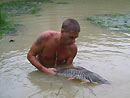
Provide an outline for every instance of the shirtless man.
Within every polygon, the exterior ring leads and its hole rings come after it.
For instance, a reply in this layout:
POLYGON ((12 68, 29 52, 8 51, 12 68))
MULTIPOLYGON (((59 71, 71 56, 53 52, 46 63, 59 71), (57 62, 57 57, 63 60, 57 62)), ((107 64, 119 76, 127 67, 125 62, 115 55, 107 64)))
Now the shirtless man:
POLYGON ((28 53, 27 57, 31 64, 33 65, 39 70, 45 73, 49 74, 54 75, 56 74, 56 70, 55 68, 56 66, 65 64, 66 65, 71 65, 75 56, 76 56, 77 52, 77 47, 75 43, 75 40, 78 36, 80 31, 80 27, 78 22, 76 20, 72 19, 68 19, 64 21, 62 25, 61 32, 51 31, 46 31, 40 34, 40 36, 36 39, 31 48, 29 52, 28 53))

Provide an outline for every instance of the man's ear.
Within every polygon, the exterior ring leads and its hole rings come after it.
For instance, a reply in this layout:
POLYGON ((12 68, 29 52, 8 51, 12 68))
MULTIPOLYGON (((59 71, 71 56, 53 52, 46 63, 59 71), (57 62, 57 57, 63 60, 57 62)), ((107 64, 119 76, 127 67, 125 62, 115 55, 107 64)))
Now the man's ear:
POLYGON ((64 33, 64 29, 61 29, 61 33, 64 33))

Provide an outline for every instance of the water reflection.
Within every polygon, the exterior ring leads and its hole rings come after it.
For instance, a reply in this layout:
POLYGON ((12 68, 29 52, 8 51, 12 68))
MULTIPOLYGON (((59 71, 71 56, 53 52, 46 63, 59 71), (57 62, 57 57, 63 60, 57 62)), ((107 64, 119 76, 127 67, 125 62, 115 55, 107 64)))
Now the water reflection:
POLYGON ((0 66, 0 94, 1 98, 10 98, 8 97, 13 98, 13 97, 15 98, 21 95, 22 96, 20 92, 25 88, 29 89, 28 88, 29 81, 26 78, 27 73, 30 71, 31 71, 29 66, 25 66, 29 63, 28 62, 26 59, 26 49, 22 51, 17 50, 15 51, 11 51, 7 53, 3 53, 0 57, 0 60, 1 58, 0 66), (1 59, 2 58, 3 58, 5 59, 1 59))

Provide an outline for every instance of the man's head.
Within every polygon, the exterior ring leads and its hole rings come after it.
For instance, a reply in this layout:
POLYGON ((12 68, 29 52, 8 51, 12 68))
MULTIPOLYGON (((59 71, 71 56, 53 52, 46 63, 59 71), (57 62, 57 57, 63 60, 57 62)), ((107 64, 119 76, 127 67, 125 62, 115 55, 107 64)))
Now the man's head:
POLYGON ((78 22, 74 19, 68 19, 64 21, 62 25, 61 34, 62 34, 61 39, 62 39, 62 43, 68 45, 75 43, 75 40, 78 36, 80 31, 80 27, 78 22))
POLYGON ((79 34, 80 30, 80 27, 78 22, 74 19, 68 19, 64 21, 62 25, 62 29, 64 29, 64 32, 73 33, 78 32, 79 34))

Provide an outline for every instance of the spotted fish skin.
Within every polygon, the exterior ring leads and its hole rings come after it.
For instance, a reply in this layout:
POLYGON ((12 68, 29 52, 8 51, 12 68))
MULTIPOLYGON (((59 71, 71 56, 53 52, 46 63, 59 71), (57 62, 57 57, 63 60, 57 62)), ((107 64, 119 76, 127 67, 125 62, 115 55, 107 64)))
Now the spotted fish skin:
POLYGON ((82 80, 84 82, 88 82, 88 81, 92 83, 94 82, 100 84, 110 84, 110 83, 99 75, 86 69, 82 67, 67 67, 63 68, 58 68, 56 72, 57 75, 63 76, 76 79, 82 80))

